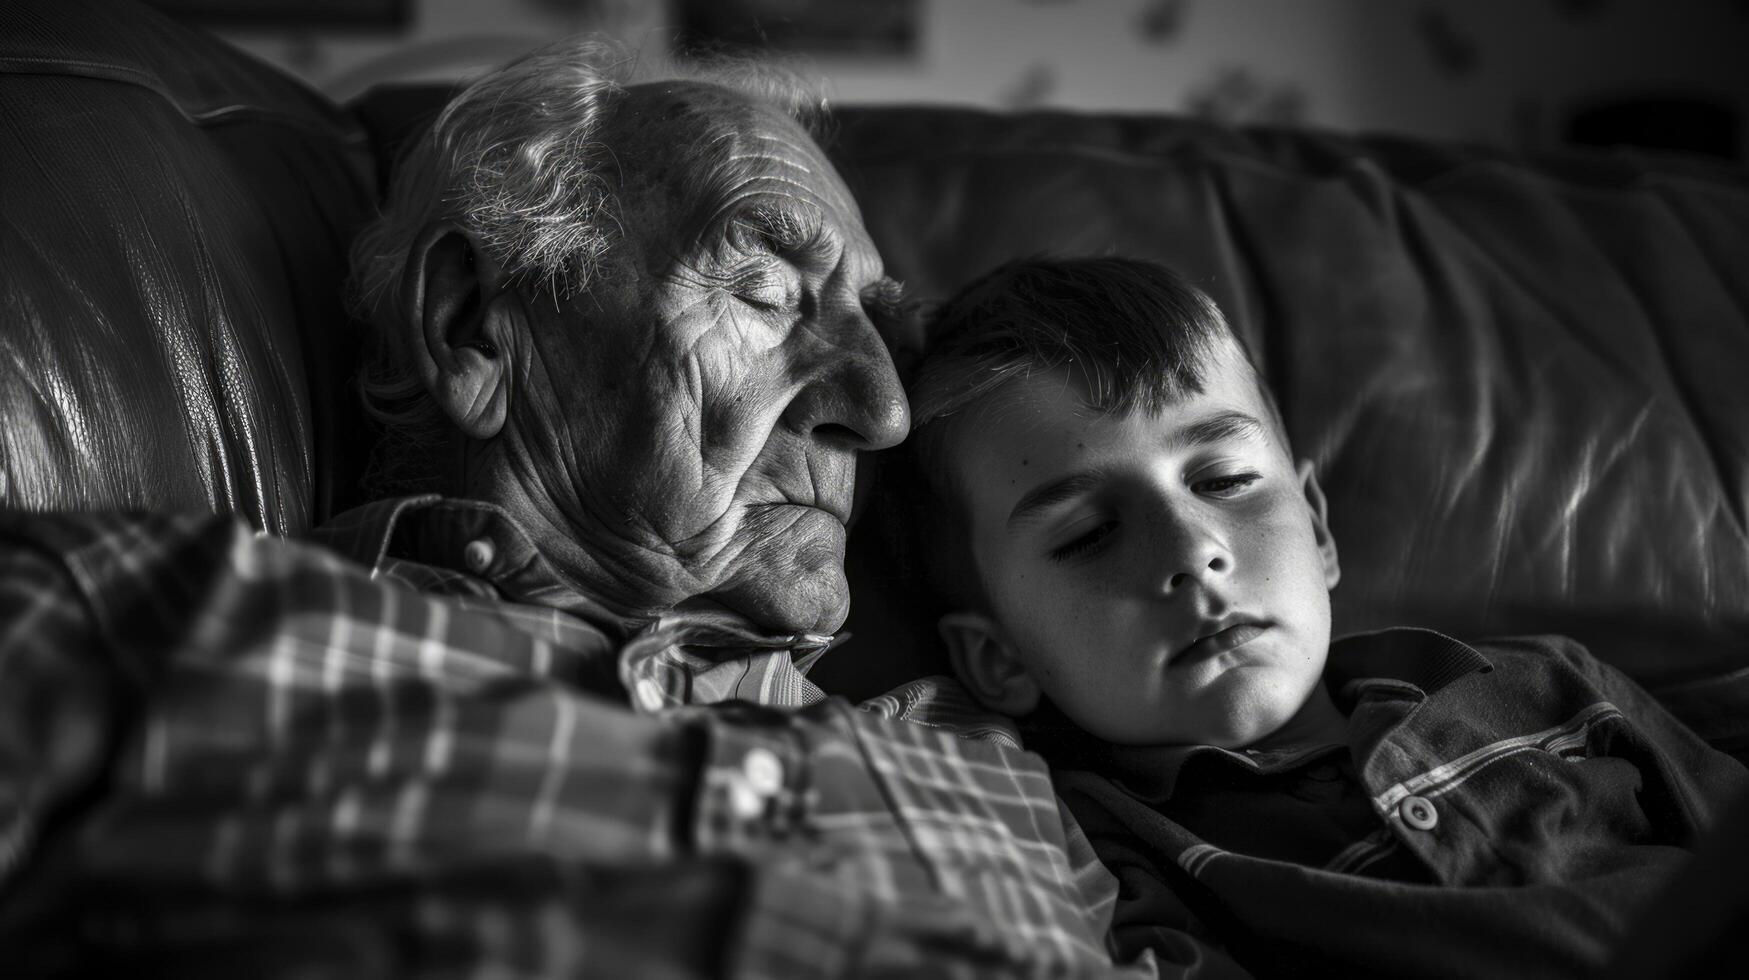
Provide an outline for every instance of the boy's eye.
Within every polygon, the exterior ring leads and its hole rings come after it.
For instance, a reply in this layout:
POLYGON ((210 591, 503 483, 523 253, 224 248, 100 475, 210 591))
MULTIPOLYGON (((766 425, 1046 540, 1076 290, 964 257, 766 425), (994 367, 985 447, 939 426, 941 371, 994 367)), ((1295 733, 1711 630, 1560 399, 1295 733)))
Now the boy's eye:
POLYGON ((1261 475, 1257 473, 1241 473, 1222 476, 1199 481, 1193 484, 1193 489, 1199 493, 1217 497, 1227 497, 1234 496, 1260 479, 1261 475))
POLYGON ((1115 521, 1104 521, 1066 543, 1050 550, 1048 556, 1053 562, 1064 562, 1088 554, 1103 545, 1115 530, 1117 525, 1115 521))

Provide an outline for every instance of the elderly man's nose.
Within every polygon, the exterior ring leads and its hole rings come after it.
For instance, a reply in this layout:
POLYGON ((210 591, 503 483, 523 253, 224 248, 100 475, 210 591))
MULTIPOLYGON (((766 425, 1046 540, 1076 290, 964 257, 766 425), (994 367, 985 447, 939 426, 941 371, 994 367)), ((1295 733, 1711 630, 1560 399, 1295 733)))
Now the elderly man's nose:
POLYGON ((889 354, 869 324, 855 344, 836 348, 821 366, 818 375, 797 397, 787 412, 793 424, 812 435, 836 441, 852 449, 884 449, 899 444, 910 430, 909 405, 889 354))

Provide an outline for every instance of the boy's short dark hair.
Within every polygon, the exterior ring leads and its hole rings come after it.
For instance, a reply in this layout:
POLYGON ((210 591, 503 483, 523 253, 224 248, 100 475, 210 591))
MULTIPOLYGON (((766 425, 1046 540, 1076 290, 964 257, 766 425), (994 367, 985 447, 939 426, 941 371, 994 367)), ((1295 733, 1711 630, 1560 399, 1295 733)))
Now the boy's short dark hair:
MULTIPOLYGON (((914 425, 908 444, 912 474, 907 474, 908 562, 927 581, 933 594, 956 608, 988 609, 970 549, 965 498, 954 464, 954 436, 969 410, 1019 377, 1061 369, 1083 381, 1088 408, 1123 415, 1139 409, 1153 414, 1188 394, 1201 393, 1209 360, 1224 342, 1233 342, 1250 360, 1250 351, 1210 298, 1173 271, 1155 262, 1119 257, 1054 258, 1036 257, 1008 262, 968 284, 936 309, 927 333, 929 339, 909 392, 914 425)), ((1271 417, 1268 421, 1285 437, 1274 402, 1258 373, 1258 386, 1271 417)))

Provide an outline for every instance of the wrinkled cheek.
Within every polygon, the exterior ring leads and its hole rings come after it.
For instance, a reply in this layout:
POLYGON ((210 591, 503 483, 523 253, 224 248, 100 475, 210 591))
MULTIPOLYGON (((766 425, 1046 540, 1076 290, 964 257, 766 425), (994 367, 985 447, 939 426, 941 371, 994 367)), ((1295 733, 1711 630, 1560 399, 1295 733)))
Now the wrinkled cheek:
POLYGON ((748 392, 737 395, 726 395, 714 404, 708 405, 700 428, 701 436, 698 452, 708 471, 721 475, 737 477, 751 466, 766 440, 771 426, 755 410, 754 396, 748 392))
POLYGON ((598 431, 599 421, 592 409, 596 408, 592 402, 574 397, 562 399, 541 376, 524 382, 509 401, 509 415, 514 430, 524 444, 542 457, 558 455, 557 449, 579 431, 598 431))
MULTIPOLYGON (((731 353, 706 338, 686 348, 664 347, 652 353, 662 368, 641 380, 638 394, 645 430, 655 435, 655 447, 675 468, 689 470, 694 475, 690 492, 711 492, 720 482, 721 473, 732 467, 740 443, 747 441, 749 426, 737 377, 739 369, 731 353)), ((646 442, 645 452, 653 448, 646 442)))
POLYGON ((648 512, 687 509, 705 487, 701 445, 699 392, 686 371, 677 373, 662 372, 634 379, 622 389, 621 404, 605 433, 612 450, 600 465, 623 472, 628 479, 619 481, 640 498, 639 507, 648 512))
POLYGON ((783 407, 782 392, 750 364, 711 363, 707 358, 700 365, 702 385, 698 401, 700 416, 699 425, 701 454, 713 468, 725 471, 743 470, 749 466, 767 439, 783 407))

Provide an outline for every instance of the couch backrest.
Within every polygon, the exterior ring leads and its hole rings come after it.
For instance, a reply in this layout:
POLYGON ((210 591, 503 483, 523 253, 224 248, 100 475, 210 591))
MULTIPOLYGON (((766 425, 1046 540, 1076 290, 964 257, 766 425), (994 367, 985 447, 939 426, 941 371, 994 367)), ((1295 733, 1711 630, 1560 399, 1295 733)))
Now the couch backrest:
MULTIPOLYGON (((1749 380, 1749 178, 1739 170, 1616 153, 1533 162, 1480 149, 1304 132, 1220 129, 1176 119, 878 109, 843 113, 835 150, 891 271, 932 298, 997 262, 1034 252, 1136 254, 1170 262, 1210 292, 1254 346, 1280 399, 1296 450, 1319 465, 1345 573, 1333 596, 1337 631, 1416 623, 1470 636, 1516 632, 1568 632, 1672 698, 1715 738, 1749 736, 1749 380)), ((872 655, 926 648, 929 597, 905 592, 910 582, 864 552, 851 626, 872 655)))
POLYGON ((142 5, 96 0, 15 0, 0 6, 0 504, 28 508, 195 508, 234 512, 278 533, 299 531, 351 497, 366 442, 347 386, 357 355, 342 303, 346 244, 374 203, 372 163, 354 120, 299 85, 203 33, 182 28, 142 5))

